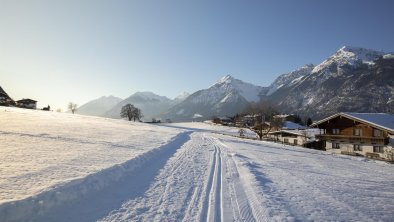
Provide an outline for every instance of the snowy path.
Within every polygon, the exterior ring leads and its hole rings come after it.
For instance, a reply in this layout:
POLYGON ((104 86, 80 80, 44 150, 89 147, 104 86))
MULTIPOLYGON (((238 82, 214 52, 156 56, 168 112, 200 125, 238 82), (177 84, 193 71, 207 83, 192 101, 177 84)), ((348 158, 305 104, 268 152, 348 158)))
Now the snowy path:
MULTIPOLYGON (((135 198, 129 200, 124 203, 121 208, 113 211, 101 221, 122 221, 126 220, 137 221, 257 221, 250 206, 232 156, 224 145, 205 133, 193 133, 190 140, 181 147, 174 156, 170 158, 158 176, 143 197, 135 198)), ((262 209, 254 209, 259 212, 262 209)))

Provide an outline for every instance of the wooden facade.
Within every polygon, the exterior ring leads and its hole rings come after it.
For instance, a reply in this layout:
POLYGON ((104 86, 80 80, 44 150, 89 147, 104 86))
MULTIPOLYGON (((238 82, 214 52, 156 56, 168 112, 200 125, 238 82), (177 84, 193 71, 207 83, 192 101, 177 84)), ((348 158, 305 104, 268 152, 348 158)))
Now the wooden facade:
MULTIPOLYGON (((345 113, 340 113, 333 116, 317 122, 311 125, 320 129, 320 134, 315 136, 318 140, 323 141, 323 145, 325 150, 338 153, 353 155, 368 156, 372 157, 385 158, 385 153, 387 149, 391 149, 390 139, 390 135, 393 135, 393 129, 389 129, 378 124, 372 122, 357 118, 353 118, 353 116, 345 113)), ((374 114, 367 114, 371 116, 374 114)))
POLYGON ((36 109, 37 103, 37 101, 30 99, 21 99, 23 100, 18 100, 16 103, 18 107, 23 108, 32 109, 36 109))

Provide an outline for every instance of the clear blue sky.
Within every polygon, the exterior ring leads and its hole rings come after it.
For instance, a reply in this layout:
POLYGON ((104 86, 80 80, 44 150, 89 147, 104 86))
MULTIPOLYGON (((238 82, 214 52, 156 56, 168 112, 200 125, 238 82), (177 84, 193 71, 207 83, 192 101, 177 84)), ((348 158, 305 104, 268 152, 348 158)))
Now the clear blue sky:
POLYGON ((47 0, 0 0, 0 85, 15 99, 26 97, 38 100, 40 107, 49 104, 54 108, 60 107, 64 109, 69 100, 81 104, 104 95, 113 95, 124 98, 137 91, 150 91, 173 98, 182 91, 192 92, 208 87, 224 75, 229 74, 245 81, 264 86, 268 85, 280 74, 288 72, 308 63, 318 64, 344 45, 357 46, 385 51, 394 52, 394 0, 331 0, 327 1, 315 0, 302 1, 292 0, 253 1, 211 0, 202 1, 190 0, 167 1, 133 0, 65 0, 61 1, 47 0))

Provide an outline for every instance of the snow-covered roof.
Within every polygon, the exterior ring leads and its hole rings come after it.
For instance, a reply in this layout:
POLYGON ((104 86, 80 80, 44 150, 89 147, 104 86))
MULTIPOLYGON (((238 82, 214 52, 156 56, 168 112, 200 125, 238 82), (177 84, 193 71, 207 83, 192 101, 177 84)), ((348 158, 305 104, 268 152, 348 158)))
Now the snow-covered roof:
POLYGON ((285 114, 279 114, 281 115, 276 115, 272 117, 275 118, 286 118, 291 115, 285 114))
POLYGON ((394 116, 386 113, 361 113, 345 112, 341 112, 314 123, 310 126, 317 126, 322 123, 334 118, 341 116, 349 118, 363 123, 370 124, 376 127, 387 131, 391 133, 392 134, 394 134, 394 116))
POLYGON ((305 127, 299 124, 289 121, 284 121, 283 124, 282 128, 285 129, 290 129, 288 130, 297 129, 305 129, 305 127))
POLYGON ((28 99, 23 99, 16 101, 19 103, 36 103, 37 101, 36 100, 28 99))
POLYGON ((280 130, 278 131, 271 132, 268 134, 277 134, 284 133, 300 136, 305 136, 305 133, 301 133, 303 132, 300 130, 280 130))

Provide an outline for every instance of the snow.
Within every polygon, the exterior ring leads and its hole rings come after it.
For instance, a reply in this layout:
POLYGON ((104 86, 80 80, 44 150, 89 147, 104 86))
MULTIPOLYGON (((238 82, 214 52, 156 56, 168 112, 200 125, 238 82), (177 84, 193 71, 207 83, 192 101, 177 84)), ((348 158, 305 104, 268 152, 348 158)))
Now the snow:
POLYGON ((185 91, 181 92, 178 96, 173 99, 176 101, 181 101, 185 100, 189 95, 190 97, 190 93, 189 93, 185 91))
POLYGON ((199 118, 204 117, 200 114, 196 113, 193 115, 194 120, 195 118, 199 118))
POLYGON ((0 194, 0 203, 19 200, 45 191, 65 182, 85 177, 87 175, 126 161, 142 153, 165 144, 173 137, 178 134, 178 130, 163 129, 148 125, 123 121, 68 114, 11 108, 0 108, 0 136, 1 140, 0 159, 0 186, 2 190, 0 194))
POLYGON ((299 124, 289 121, 284 121, 282 128, 285 129, 305 129, 305 126, 303 126, 299 124))
POLYGON ((386 53, 373 50, 356 47, 344 46, 338 50, 335 54, 324 61, 320 64, 315 67, 312 71, 312 73, 316 73, 320 72, 335 63, 339 66, 344 66, 342 65, 348 64, 352 66, 354 66, 359 62, 361 61, 363 63, 370 64, 374 64, 374 60, 375 60, 381 56, 382 56, 386 53))
MULTIPOLYGON (((219 81, 212 86, 211 85, 210 90, 217 88, 222 91, 231 92, 231 90, 235 90, 236 91, 249 102, 258 102, 260 99, 260 95, 264 88, 260 86, 258 86, 248 83, 242 81, 234 78, 230 75, 225 75, 227 76, 222 77, 219 81)), ((229 99, 230 98, 223 98, 222 102, 223 101, 225 101, 229 99)), ((227 94, 227 96, 232 96, 228 94, 227 94)))
POLYGON ((360 120, 365 121, 384 128, 394 132, 394 116, 386 113, 360 113, 344 112, 344 114, 360 120))
POLYGON ((0 116, 1 130, 0 192, 1 196, 0 211, 0 221, 192 221, 394 221, 394 184, 393 165, 357 157, 346 156, 274 143, 240 138, 223 134, 236 135, 237 128, 204 123, 181 123, 154 125, 67 114, 7 108, 1 108, 0 116), (22 186, 25 191, 15 189, 22 186))
POLYGON ((385 54, 383 57, 383 59, 394 59, 394 54, 385 54))
POLYGON ((295 70, 289 73, 284 74, 280 76, 269 86, 269 91, 268 89, 267 95, 271 95, 272 94, 280 88, 284 86, 290 86, 298 83, 302 81, 304 77, 309 75, 314 67, 314 65, 312 64, 307 64, 298 69, 295 70))

